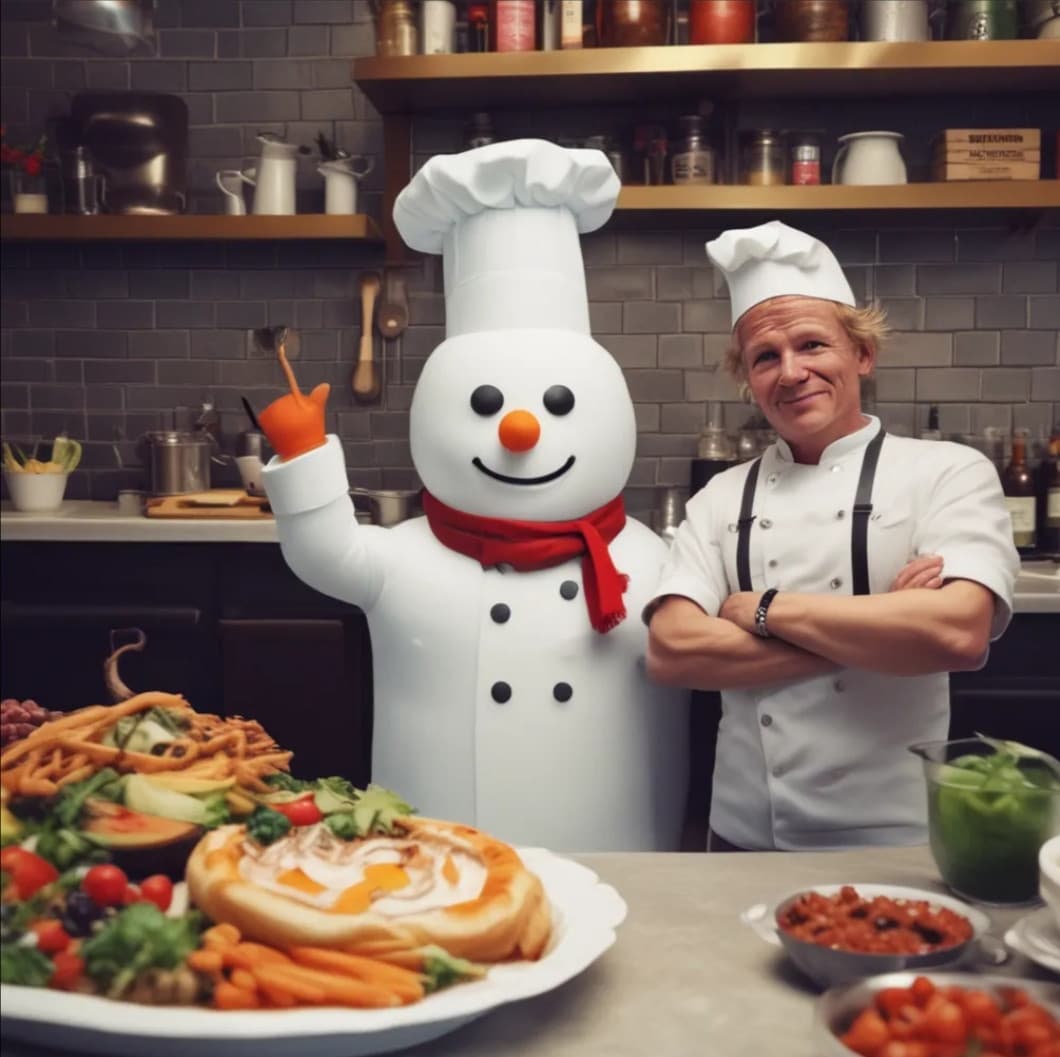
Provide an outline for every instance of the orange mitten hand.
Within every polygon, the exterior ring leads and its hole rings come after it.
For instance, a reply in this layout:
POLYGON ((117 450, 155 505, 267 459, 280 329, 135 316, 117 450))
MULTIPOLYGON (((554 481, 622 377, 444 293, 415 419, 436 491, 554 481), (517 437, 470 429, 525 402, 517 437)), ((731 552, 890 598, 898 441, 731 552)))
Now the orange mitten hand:
POLYGON ((325 407, 330 388, 329 383, 321 383, 306 397, 292 381, 292 392, 277 399, 257 415, 262 428, 272 446, 282 460, 290 459, 323 445, 326 441, 325 426, 325 407))

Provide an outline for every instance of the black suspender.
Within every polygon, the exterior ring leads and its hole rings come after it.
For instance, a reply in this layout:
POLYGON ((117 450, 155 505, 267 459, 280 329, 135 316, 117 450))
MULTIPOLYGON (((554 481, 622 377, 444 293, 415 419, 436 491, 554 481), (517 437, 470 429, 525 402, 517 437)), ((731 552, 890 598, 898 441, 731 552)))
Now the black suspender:
MULTIPOLYGON (((885 432, 882 426, 865 450, 855 496, 852 522, 851 553, 853 576, 853 595, 870 594, 867 547, 868 522, 873 508, 871 500, 876 469, 885 432)), ((756 518, 753 512, 754 497, 761 459, 757 459, 751 464, 744 486, 737 529, 738 533, 736 561, 738 585, 741 591, 753 591, 749 559, 751 527, 756 518)))
POLYGON ((869 519, 873 508, 871 500, 876 469, 885 431, 882 427, 865 449, 857 487, 853 512, 851 543, 851 554, 854 596, 870 594, 867 547, 867 538, 869 519))
POLYGON ((739 587, 741 591, 752 591, 749 557, 750 537, 751 526, 755 518, 752 512, 756 485, 761 459, 757 457, 749 468, 743 491, 739 519, 737 523, 738 535, 736 563, 739 587))

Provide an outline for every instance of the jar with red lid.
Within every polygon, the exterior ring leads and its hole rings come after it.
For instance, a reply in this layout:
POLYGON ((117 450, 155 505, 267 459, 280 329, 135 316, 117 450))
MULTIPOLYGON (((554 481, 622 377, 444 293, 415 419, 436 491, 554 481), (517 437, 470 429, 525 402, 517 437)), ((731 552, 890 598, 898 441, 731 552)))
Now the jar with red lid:
POLYGON ((670 7, 669 0, 597 0, 596 11, 596 25, 599 47, 635 47, 664 45, 668 43, 670 7))
POLYGON ((788 184, 796 185, 816 185, 821 183, 821 150, 819 137, 812 133, 790 133, 789 138, 789 151, 790 167, 788 184))

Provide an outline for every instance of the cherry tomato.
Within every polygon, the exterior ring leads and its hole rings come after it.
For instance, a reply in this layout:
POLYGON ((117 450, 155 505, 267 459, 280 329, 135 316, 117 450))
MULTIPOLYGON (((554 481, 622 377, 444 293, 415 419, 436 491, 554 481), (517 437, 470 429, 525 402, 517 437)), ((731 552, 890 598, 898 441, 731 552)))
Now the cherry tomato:
POLYGON ((128 880, 126 874, 120 868, 110 864, 95 865, 89 869, 82 880, 82 888, 97 905, 101 907, 121 905, 124 901, 128 880))
POLYGON ((140 888, 136 884, 129 883, 126 887, 121 899, 122 905, 130 905, 142 900, 140 888))
POLYGON ((30 926, 31 931, 37 936, 37 949, 44 953, 51 954, 65 950, 70 944, 71 938, 58 919, 41 919, 30 926))
POLYGON ((941 1043, 964 1043, 968 1035, 968 1026, 964 1012, 958 1004, 947 999, 943 999, 926 1010, 924 1020, 924 1029, 928 1038, 941 1043))
POLYGON ((140 886, 141 898, 154 904, 164 912, 168 910, 172 902, 173 890, 173 883, 168 876, 160 874, 150 876, 142 881, 140 886))
POLYGON ((24 901, 36 894, 41 888, 57 879, 59 875, 55 867, 45 859, 17 845, 11 845, 4 849, 0 857, 0 868, 10 876, 18 899, 24 901))
POLYGON ((49 982, 50 987, 59 989, 68 990, 73 988, 82 976, 84 968, 83 959, 75 952, 71 950, 63 950, 55 954, 53 958, 54 970, 49 982))
POLYGON ((316 804, 312 794, 290 802, 271 805, 278 811, 287 817, 293 826, 306 826, 320 822, 323 816, 316 804))
POLYGON ((890 1040, 887 1024, 876 1010, 871 1007, 862 1011, 855 1019, 846 1033, 839 1040, 852 1050, 864 1057, 872 1057, 890 1040))

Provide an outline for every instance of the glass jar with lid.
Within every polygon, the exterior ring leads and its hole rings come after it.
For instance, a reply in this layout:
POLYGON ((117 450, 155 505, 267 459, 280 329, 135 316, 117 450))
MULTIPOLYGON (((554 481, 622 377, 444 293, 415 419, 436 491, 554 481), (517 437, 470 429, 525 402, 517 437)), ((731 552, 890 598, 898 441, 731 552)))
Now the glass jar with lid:
POLYGON ((821 183, 821 154, 820 137, 815 132, 793 132, 788 135, 790 166, 790 178, 788 182, 794 185, 816 185, 821 183))
POLYGON ((760 186, 775 185, 782 185, 786 183, 784 142, 782 136, 778 131, 767 129, 745 131, 741 136, 741 183, 760 186))
POLYGON ((415 55, 418 51, 418 31, 416 15, 411 0, 379 0, 373 5, 376 12, 376 55, 386 57, 391 57, 415 55))
POLYGON ((681 118, 683 133, 683 139, 671 160, 673 184, 712 184, 715 178, 715 162, 713 149, 704 139, 702 124, 702 118, 698 115, 688 115, 681 118))
POLYGON ((600 47, 635 47, 664 45, 668 43, 669 32, 670 0, 596 0, 596 27, 600 47))

